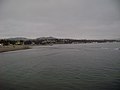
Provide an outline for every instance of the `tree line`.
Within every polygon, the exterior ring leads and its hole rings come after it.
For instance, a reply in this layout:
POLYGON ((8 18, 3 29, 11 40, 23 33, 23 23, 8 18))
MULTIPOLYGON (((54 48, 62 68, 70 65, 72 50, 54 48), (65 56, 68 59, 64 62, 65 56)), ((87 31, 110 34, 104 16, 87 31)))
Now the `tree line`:
POLYGON ((69 39, 35 39, 21 40, 13 40, 5 39, 1 39, 0 42, 0 44, 5 45, 39 45, 54 44, 70 44, 75 43, 73 44, 78 43, 93 43, 94 42, 99 43, 114 42, 120 42, 120 40, 89 40, 83 39, 83 40, 69 39))

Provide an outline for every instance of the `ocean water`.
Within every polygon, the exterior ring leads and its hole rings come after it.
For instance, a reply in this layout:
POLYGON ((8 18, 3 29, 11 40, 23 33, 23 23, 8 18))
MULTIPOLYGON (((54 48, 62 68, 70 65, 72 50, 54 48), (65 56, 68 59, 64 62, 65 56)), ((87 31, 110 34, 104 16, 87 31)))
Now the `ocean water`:
POLYGON ((92 44, 66 44, 62 45, 44 46, 36 46, 31 49, 27 50, 14 51, 8 52, 0 53, 0 90, 120 90, 120 43, 103 43, 99 44, 95 43, 90 43, 92 44))

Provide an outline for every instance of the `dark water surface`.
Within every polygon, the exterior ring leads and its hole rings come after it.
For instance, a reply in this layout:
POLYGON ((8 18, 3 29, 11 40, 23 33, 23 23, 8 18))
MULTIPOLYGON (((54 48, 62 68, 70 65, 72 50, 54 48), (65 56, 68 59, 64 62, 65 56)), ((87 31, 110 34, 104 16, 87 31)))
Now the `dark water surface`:
POLYGON ((120 43, 107 43, 103 44, 83 44, 63 45, 43 46, 38 46, 32 48, 34 49, 16 51, 0 53, 0 90, 120 90, 120 43))

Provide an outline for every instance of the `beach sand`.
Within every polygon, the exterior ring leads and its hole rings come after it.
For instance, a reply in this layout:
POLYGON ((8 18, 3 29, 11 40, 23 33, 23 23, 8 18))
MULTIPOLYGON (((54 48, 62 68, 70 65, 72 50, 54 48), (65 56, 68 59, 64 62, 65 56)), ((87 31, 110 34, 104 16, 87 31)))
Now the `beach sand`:
POLYGON ((13 51, 18 50, 30 49, 30 47, 25 45, 13 45, 11 46, 0 46, 0 53, 3 52, 13 51))

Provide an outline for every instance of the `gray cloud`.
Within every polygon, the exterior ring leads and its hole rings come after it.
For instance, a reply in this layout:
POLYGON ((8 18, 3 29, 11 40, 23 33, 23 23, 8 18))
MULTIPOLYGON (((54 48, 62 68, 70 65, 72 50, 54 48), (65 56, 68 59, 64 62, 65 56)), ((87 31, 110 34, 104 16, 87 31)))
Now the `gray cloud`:
POLYGON ((120 36, 120 15, 118 3, 120 1, 116 0, 1 0, 0 3, 0 36, 1 38, 8 37, 23 36, 33 38, 43 36, 53 36, 57 37, 74 38, 85 38, 90 39, 95 38, 93 39, 113 38, 119 38, 120 36))

